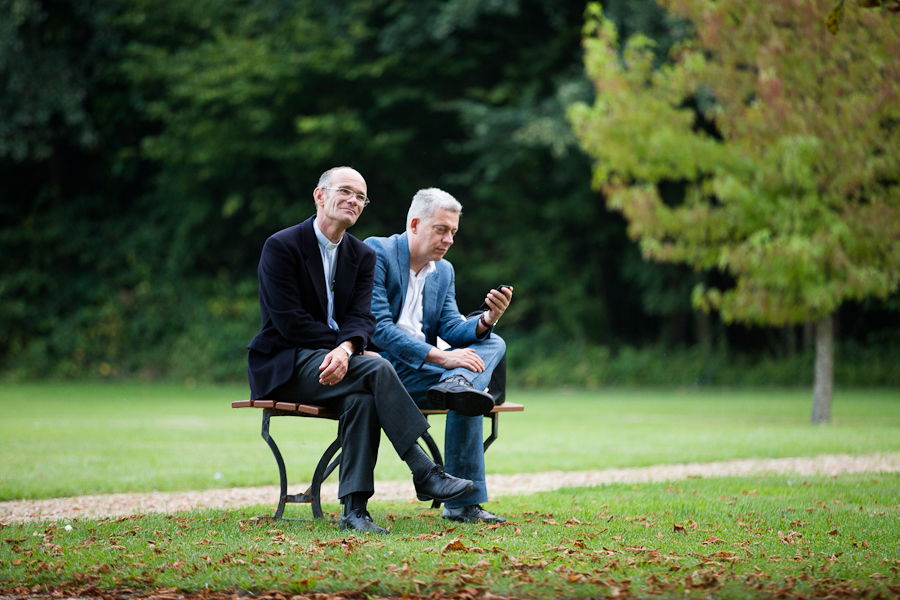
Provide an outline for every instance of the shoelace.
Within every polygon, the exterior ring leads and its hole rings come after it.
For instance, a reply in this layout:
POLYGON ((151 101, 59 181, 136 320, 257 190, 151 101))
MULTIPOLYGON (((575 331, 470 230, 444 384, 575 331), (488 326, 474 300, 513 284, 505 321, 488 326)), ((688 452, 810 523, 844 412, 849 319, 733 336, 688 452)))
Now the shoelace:
POLYGON ((353 512, 357 518, 365 519, 371 521, 372 521, 371 515, 367 510, 361 509, 357 509, 353 511, 353 512))

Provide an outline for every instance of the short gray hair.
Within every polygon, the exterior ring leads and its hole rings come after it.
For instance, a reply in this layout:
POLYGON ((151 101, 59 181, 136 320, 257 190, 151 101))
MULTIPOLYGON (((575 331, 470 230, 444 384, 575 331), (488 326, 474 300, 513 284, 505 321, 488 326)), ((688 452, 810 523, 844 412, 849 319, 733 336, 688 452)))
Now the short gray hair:
POLYGON ((462 205, 450 194, 438 188, 429 188, 419 190, 414 196, 407 217, 407 229, 409 229, 413 218, 426 219, 433 215, 437 209, 462 214, 462 205))
POLYGON ((340 170, 345 169, 356 170, 351 167, 345 166, 337 166, 339 167, 334 167, 326 171, 321 175, 319 179, 316 187, 322 188, 328 187, 331 181, 332 176, 334 172, 340 170))

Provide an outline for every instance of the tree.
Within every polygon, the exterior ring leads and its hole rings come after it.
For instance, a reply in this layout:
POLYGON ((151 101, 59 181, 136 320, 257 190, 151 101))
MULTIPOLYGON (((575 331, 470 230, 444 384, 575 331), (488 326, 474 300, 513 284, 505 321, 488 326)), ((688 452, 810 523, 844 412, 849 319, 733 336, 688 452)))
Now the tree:
POLYGON ((833 313, 846 300, 888 296, 900 284, 900 63, 900 32, 883 11, 857 11, 846 19, 842 35, 833 38, 820 26, 829 3, 807 0, 666 0, 663 7, 694 24, 696 35, 673 49, 670 62, 656 69, 651 39, 633 35, 620 51, 616 30, 597 5, 589 6, 585 28, 585 63, 598 92, 594 103, 574 106, 568 114, 582 145, 594 158, 594 184, 604 192, 608 206, 623 213, 646 259, 689 264, 699 271, 721 271, 731 277, 733 286, 694 288, 694 303, 706 310, 717 309, 725 321, 777 325, 815 320, 817 338, 813 422, 828 422, 831 402, 833 313), (681 183, 686 191, 678 201, 663 202, 659 186, 681 183))

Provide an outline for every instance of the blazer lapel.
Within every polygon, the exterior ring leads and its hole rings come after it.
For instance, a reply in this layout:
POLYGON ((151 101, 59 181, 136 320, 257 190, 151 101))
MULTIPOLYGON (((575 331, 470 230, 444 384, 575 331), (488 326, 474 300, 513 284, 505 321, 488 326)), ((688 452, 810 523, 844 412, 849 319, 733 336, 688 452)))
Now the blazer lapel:
POLYGON ((437 328, 440 315, 440 299, 443 295, 439 293, 441 286, 441 275, 440 268, 426 277, 423 293, 423 330, 429 343, 435 343, 437 335, 437 328))
POLYGON ((322 315, 327 316, 327 298, 325 286, 325 279, 323 263, 313 227, 313 217, 306 221, 301 228, 302 235, 301 242, 302 253, 308 275, 313 287, 322 315))
POLYGON ((397 246, 397 252, 396 256, 400 278, 400 288, 401 294, 395 317, 395 321, 399 319, 399 315, 405 302, 409 283, 410 267, 410 261, 408 240, 407 233, 405 232, 398 237, 397 246))

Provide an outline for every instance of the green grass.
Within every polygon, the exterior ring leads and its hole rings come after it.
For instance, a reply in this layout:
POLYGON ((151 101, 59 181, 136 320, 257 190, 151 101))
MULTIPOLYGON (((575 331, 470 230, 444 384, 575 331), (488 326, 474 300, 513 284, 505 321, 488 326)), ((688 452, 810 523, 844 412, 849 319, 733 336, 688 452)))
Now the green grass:
MULTIPOLYGON (((0 386, 0 455, 4 456, 0 479, 0 500, 40 498, 111 492, 197 490, 278 483, 273 456, 259 436, 261 412, 254 409, 231 410, 230 401, 247 397, 245 386, 204 386, 66 383, 0 386)), ((508 398, 526 405, 525 412, 500 416, 500 437, 486 456, 489 473, 537 472, 547 470, 577 470, 756 457, 810 456, 825 453, 861 454, 900 450, 900 394, 895 390, 840 390, 835 393, 832 426, 809 426, 810 398, 809 390, 695 390, 691 389, 613 390, 589 392, 512 391, 508 398)), ((290 483, 308 482, 322 449, 334 438, 336 426, 329 420, 274 418, 271 432, 285 456, 290 483)), ((401 480, 410 476, 387 443, 383 443, 376 475, 380 480, 401 480)), ((443 444, 443 417, 432 418, 434 437, 443 444)))
POLYGON ((274 523, 250 519, 261 507, 232 511, 215 510, 182 514, 5 526, 0 533, 0 591, 22 586, 61 597, 97 594, 95 587, 108 597, 131 597, 146 591, 172 587, 184 593, 236 591, 298 593, 353 591, 356 597, 417 595, 438 598, 492 595, 544 599, 608 596, 729 598, 891 596, 900 592, 900 474, 797 478, 788 476, 745 478, 691 479, 675 484, 613 485, 503 498, 489 506, 510 519, 506 525, 450 524, 423 504, 374 503, 371 508, 377 521, 392 527, 390 536, 358 538, 342 534, 332 522, 299 521, 274 523))

